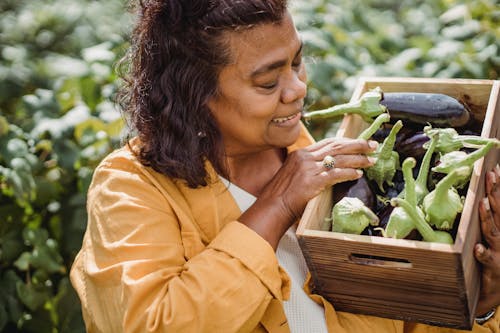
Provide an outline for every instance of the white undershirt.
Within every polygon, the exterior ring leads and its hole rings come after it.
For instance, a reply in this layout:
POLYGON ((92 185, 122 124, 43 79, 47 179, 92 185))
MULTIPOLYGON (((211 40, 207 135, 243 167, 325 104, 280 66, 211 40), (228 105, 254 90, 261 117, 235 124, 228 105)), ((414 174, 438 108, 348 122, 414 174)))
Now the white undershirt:
MULTIPOLYGON (((305 281, 308 269, 297 239, 294 226, 291 226, 280 240, 276 253, 279 264, 286 270, 291 280, 291 291, 289 300, 283 302, 285 313, 292 333, 328 333, 325 320, 323 307, 314 302, 305 292, 302 287, 305 281)), ((256 197, 246 191, 231 183, 224 178, 220 177, 223 182, 231 193, 242 212, 249 208, 255 202, 256 197)))

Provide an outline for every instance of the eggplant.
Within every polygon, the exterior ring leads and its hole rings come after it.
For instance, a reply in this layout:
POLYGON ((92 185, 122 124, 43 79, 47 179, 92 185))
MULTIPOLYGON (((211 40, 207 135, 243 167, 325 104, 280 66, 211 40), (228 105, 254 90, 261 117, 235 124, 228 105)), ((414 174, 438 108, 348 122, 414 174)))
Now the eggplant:
POLYGON ((425 125, 429 123, 436 127, 461 127, 466 125, 471 118, 469 110, 466 109, 464 105, 454 98, 445 94, 433 93, 399 92, 384 93, 379 103, 385 106, 391 117, 391 122, 399 120, 425 125))
POLYGON ((367 207, 373 210, 375 206, 375 197, 374 193, 369 184, 368 180, 364 176, 356 180, 343 182, 336 184, 332 187, 333 199, 333 203, 334 205, 344 197, 354 197, 360 199, 365 205, 367 207))
POLYGON ((413 157, 417 160, 419 160, 425 155, 426 149, 423 147, 425 143, 429 141, 429 137, 422 132, 416 132, 413 136, 407 137, 396 143, 395 150, 404 158, 409 157, 413 157))

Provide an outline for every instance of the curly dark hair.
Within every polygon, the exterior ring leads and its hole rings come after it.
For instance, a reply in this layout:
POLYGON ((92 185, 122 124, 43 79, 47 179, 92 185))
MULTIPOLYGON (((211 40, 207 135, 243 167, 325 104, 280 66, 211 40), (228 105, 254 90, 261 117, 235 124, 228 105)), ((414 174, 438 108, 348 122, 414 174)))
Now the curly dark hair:
POLYGON ((287 0, 140 0, 136 8, 138 13, 129 51, 122 61, 126 70, 121 72, 124 84, 119 94, 119 103, 127 119, 131 132, 139 136, 142 145, 136 153, 141 163, 172 178, 183 180, 191 187, 205 186, 208 182, 208 175, 204 164, 209 160, 217 172, 227 178, 222 137, 207 105, 208 100, 217 93, 217 80, 221 69, 232 61, 225 32, 248 29, 257 24, 281 22, 287 7, 287 0))

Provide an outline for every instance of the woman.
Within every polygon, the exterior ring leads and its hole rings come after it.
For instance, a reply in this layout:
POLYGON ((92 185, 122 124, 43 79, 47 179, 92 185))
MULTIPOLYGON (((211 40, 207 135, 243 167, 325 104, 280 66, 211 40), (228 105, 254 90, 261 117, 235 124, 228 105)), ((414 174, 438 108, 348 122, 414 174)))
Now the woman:
MULTIPOLYGON (((332 306, 315 295, 316 303, 301 289, 307 272, 294 233, 294 226, 308 201, 327 187, 339 182, 356 179, 363 175, 359 169, 372 165, 374 161, 365 156, 376 148, 376 143, 359 140, 325 139, 315 144, 300 122, 306 88, 306 76, 302 59, 302 45, 284 0, 234 0, 216 1, 146 0, 141 2, 133 40, 128 88, 124 105, 137 136, 104 160, 96 170, 88 195, 89 221, 82 248, 72 268, 71 279, 82 301, 84 318, 89 332, 350 332, 449 332, 444 329, 334 311, 332 306)), ((484 259, 485 277, 481 309, 487 311, 500 303, 500 296, 496 294, 500 264, 484 259)), ((498 315, 482 326, 475 327, 475 332, 500 332, 498 315)), ((496 241, 497 247, 486 250, 485 256, 498 256, 500 242, 496 241)), ((500 199, 491 202, 497 213, 500 199)))

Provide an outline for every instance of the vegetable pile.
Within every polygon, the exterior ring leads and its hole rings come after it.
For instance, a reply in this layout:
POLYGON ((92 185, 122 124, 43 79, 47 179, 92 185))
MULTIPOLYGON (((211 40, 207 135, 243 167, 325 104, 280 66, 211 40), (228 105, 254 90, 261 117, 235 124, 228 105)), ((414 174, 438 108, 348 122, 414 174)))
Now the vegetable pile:
POLYGON ((322 229, 336 232, 418 240, 453 244, 465 197, 475 161, 485 156, 491 149, 500 148, 500 140, 481 137, 475 127, 469 109, 454 98, 443 94, 425 93, 383 93, 379 87, 363 94, 359 100, 322 110, 305 113, 305 119, 323 119, 356 113, 371 125, 357 137, 367 140, 375 140, 380 143, 373 155, 376 159, 375 165, 365 169, 363 177, 358 180, 337 184, 333 188, 333 205, 331 216, 325 219, 322 229))

